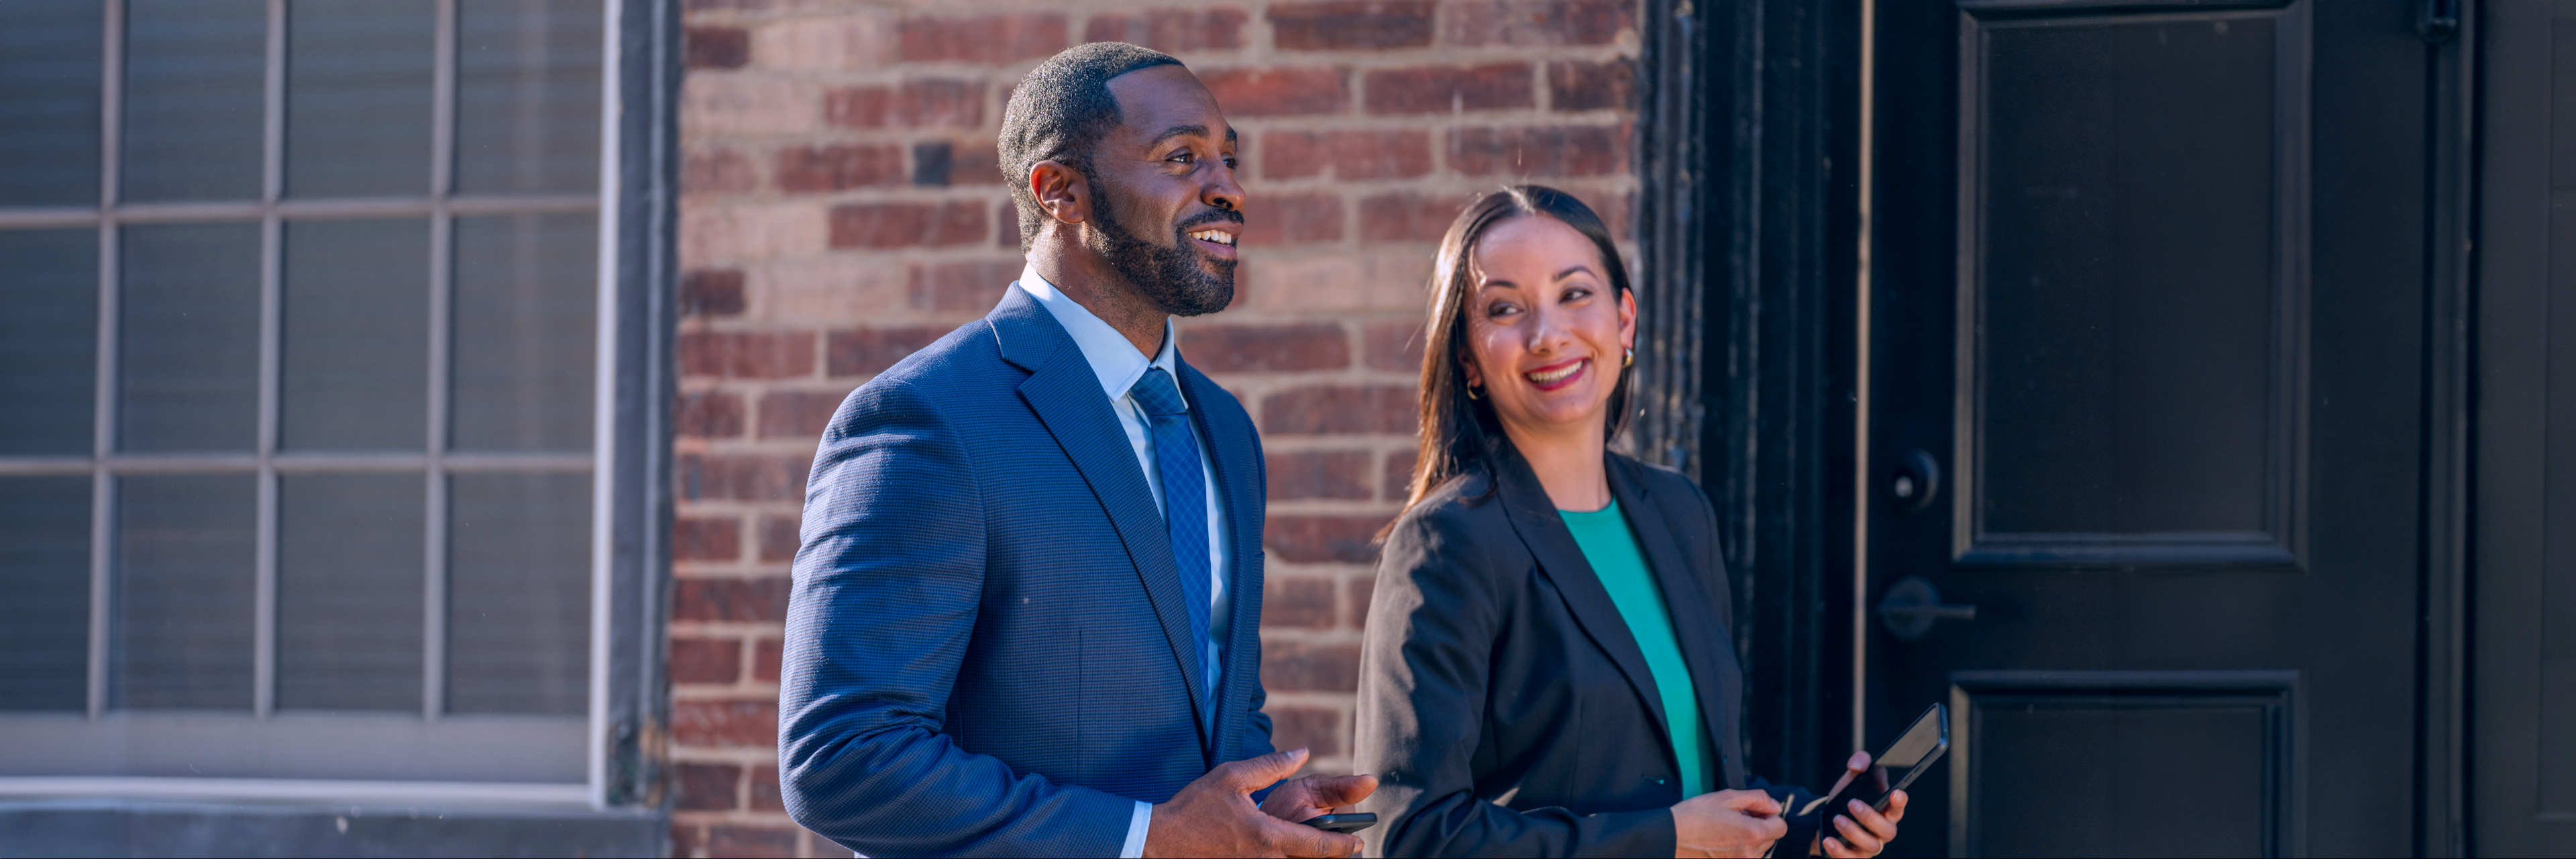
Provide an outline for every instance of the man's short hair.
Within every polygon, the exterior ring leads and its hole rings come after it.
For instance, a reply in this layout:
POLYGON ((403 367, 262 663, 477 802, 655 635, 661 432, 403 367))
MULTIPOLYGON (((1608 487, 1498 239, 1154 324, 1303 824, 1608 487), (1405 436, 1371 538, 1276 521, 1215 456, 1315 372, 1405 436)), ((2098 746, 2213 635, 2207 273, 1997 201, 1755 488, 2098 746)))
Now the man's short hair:
POLYGON ((1028 184, 1029 171, 1040 161, 1055 160, 1092 177, 1092 153, 1097 142, 1123 120, 1119 105, 1106 86, 1111 79, 1141 69, 1182 63, 1166 54, 1123 42, 1095 42, 1077 46, 1054 55, 1031 71, 1014 90, 1006 107, 998 142, 998 165, 1014 198, 1023 250, 1030 246, 1045 216, 1028 184))

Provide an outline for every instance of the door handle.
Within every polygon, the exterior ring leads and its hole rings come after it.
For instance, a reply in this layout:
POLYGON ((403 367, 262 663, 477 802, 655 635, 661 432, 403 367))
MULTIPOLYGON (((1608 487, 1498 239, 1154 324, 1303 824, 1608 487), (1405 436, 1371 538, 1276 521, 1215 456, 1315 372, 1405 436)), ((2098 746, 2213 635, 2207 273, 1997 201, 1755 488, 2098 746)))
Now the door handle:
POLYGON ((1940 619, 1973 620, 1977 613, 1977 606, 1960 604, 1943 604, 1935 587, 1920 576, 1909 575, 1890 586, 1875 610, 1889 633, 1899 641, 1908 642, 1918 640, 1928 633, 1935 622, 1940 619))
POLYGON ((1941 488, 1941 476, 1939 464, 1928 452, 1919 449, 1910 451, 1901 458, 1888 483, 1889 492, 1899 510, 1906 514, 1920 513, 1930 507, 1941 488))

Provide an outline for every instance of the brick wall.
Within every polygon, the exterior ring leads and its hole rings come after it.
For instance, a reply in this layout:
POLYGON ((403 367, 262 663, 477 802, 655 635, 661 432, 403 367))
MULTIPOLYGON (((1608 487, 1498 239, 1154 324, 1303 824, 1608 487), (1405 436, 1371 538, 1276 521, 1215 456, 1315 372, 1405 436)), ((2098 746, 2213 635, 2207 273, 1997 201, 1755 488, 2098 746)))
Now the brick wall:
POLYGON ((774 744, 779 643, 802 483, 820 427, 845 393, 903 356, 986 311, 1020 268, 1007 195, 994 167, 994 140, 1009 87, 1041 59, 1079 40, 1127 40, 1176 54, 1209 84, 1242 137, 1249 220, 1235 308, 1181 325, 1183 354, 1242 399, 1265 435, 1271 480, 1264 669, 1282 747, 1312 746, 1317 770, 1347 769, 1358 642, 1375 560, 1368 536, 1395 510, 1411 467, 1421 291, 1438 234, 1469 195, 1511 180, 1554 183, 1589 199, 1625 236, 1635 182, 1628 164, 1636 17, 1632 0, 1341 0, 1165 6, 1118 0, 845 3, 816 0, 690 0, 687 16, 680 253, 683 267, 672 636, 674 841, 681 856, 837 855, 837 847, 796 829, 779 809, 774 744))

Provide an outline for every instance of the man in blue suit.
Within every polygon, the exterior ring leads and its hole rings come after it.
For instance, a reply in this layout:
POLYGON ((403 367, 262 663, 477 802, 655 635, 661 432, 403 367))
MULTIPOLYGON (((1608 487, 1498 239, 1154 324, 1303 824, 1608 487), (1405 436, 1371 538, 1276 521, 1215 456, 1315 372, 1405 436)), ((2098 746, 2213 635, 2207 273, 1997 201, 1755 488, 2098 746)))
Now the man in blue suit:
POLYGON ((1234 177, 1235 134, 1200 81, 1172 58, 1129 44, 1073 47, 1040 65, 1012 92, 998 152, 1016 202, 1028 267, 992 312, 899 363, 849 395, 823 436, 809 484, 789 614, 781 692, 781 778, 786 808, 800 824, 864 855, 1206 856, 1350 856, 1360 840, 1294 823, 1359 801, 1375 788, 1371 776, 1285 778, 1305 764, 1305 749, 1273 753, 1258 665, 1265 471, 1257 434, 1236 399, 1179 358, 1169 317, 1213 313, 1231 303, 1243 194, 1234 177))

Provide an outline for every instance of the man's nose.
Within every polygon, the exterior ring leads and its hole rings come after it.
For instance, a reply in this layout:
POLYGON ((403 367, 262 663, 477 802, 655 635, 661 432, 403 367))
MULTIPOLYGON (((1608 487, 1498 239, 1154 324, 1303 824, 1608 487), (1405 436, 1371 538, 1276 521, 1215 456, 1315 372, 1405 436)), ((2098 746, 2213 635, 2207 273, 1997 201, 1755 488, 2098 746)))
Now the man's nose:
POLYGON ((1245 192, 1237 181, 1234 168, 1225 166, 1221 160, 1211 172, 1212 177, 1202 188, 1201 201, 1216 208, 1239 213, 1243 212, 1245 192))

